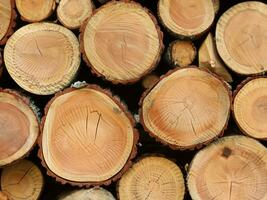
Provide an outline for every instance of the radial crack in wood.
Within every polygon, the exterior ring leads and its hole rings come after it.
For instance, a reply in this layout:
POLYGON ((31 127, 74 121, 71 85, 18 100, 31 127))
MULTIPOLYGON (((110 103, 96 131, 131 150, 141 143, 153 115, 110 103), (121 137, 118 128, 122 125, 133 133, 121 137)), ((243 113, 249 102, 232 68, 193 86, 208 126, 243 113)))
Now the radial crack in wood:
POLYGON ((57 8, 57 16, 60 22, 66 27, 70 29, 75 29, 79 28, 86 19, 92 15, 93 10, 94 6, 92 1, 90 0, 61 0, 57 8))
POLYGON ((41 193, 43 188, 44 182, 42 174, 40 170, 36 165, 31 162, 27 160, 23 160, 13 165, 7 167, 3 169, 1 176, 1 187, 3 191, 8 197, 9 200, 35 200, 39 199, 41 193))
POLYGON ((266 58, 267 54, 267 14, 266 16, 267 9, 267 5, 263 3, 254 1, 249 1, 238 4, 232 7, 222 15, 217 24, 216 31, 216 43, 219 54, 224 61, 230 69, 239 74, 246 75, 259 74, 265 72, 267 69, 267 62, 266 58))
POLYGON ((236 92, 233 103, 233 113, 237 124, 244 133, 252 137, 259 139, 263 139, 267 140, 267 77, 260 77, 253 79, 249 78, 239 85, 236 92))
POLYGON ((0 3, 0 25, 0 45, 1 45, 5 44, 8 38, 13 32, 13 28, 15 25, 16 13, 14 8, 15 6, 14 0, 1 0, 0 3))
POLYGON ((155 68, 160 59, 161 54, 163 47, 163 43, 162 41, 163 35, 158 26, 155 17, 146 9, 137 3, 122 1, 112 1, 99 8, 87 22, 82 26, 81 42, 81 46, 85 61, 91 68, 94 73, 114 83, 121 83, 125 84, 131 82, 135 82, 155 68))
POLYGON ((214 19, 215 15, 213 0, 159 0, 158 7, 158 14, 160 19, 162 23, 170 32, 179 37, 184 38, 189 38, 194 39, 202 34, 208 30, 212 24, 214 19))
POLYGON ((75 77, 78 71, 80 63, 79 42, 75 35, 69 30, 62 26, 50 23, 34 23, 22 27, 13 34, 6 44, 4 51, 4 60, 8 71, 10 75, 19 86, 28 91, 35 94, 44 95, 52 94, 68 86, 75 77))
POLYGON ((190 41, 177 40, 170 43, 170 44, 167 50, 167 60, 170 66, 173 67, 178 67, 176 66, 182 67, 186 67, 192 64, 196 56, 196 49, 193 43, 190 41))
POLYGON ((265 147, 255 140, 244 136, 229 136, 220 139, 213 143, 196 154, 191 164, 187 179, 187 183, 192 199, 204 200, 208 199, 225 200, 248 199, 267 199, 267 150, 265 147))
POLYGON ((171 148, 178 149, 190 149, 201 145, 207 143, 222 134, 227 125, 230 113, 231 94, 227 85, 208 71, 201 70, 195 67, 190 67, 171 71, 166 75, 149 91, 144 94, 140 102, 141 106, 140 112, 141 122, 150 135, 154 137, 163 143, 168 144, 171 148))
POLYGON ((40 142, 40 156, 43 160, 42 164, 47 168, 48 174, 53 176, 62 183, 68 182, 73 185, 93 185, 110 184, 112 180, 116 180, 130 165, 130 160, 136 155, 136 145, 138 138, 138 134, 134 128, 134 121, 131 115, 127 111, 123 104, 115 97, 108 92, 96 86, 92 85, 77 89, 71 88, 67 89, 62 93, 57 94, 47 105, 45 115, 42 126, 43 130, 40 142))
POLYGON ((6 90, 0 89, 0 131, 0 167, 7 165, 27 155, 32 148, 35 144, 39 133, 39 127, 37 119, 33 111, 30 107, 29 102, 26 102, 24 97, 19 96, 18 94, 10 90, 6 90))
POLYGON ((30 22, 38 22, 43 20, 49 17, 52 13, 55 7, 55 0, 15 0, 16 2, 16 6, 21 16, 22 20, 30 22))
POLYGON ((65 194, 60 197, 59 200, 116 200, 110 192, 100 187, 100 188, 83 189, 74 191, 68 194, 65 194))
POLYGON ((161 199, 170 200, 183 200, 184 196, 185 190, 183 175, 181 171, 177 165, 173 162, 165 158, 156 156, 147 156, 136 163, 124 174, 118 183, 117 187, 118 191, 119 200, 163 200, 161 199))
POLYGON ((204 68, 207 69, 221 77, 226 81, 228 82, 232 82, 233 80, 231 75, 227 70, 225 67, 223 62, 219 56, 217 51, 215 41, 211 33, 209 33, 207 37, 202 44, 199 50, 198 56, 199 66, 200 68, 204 68))

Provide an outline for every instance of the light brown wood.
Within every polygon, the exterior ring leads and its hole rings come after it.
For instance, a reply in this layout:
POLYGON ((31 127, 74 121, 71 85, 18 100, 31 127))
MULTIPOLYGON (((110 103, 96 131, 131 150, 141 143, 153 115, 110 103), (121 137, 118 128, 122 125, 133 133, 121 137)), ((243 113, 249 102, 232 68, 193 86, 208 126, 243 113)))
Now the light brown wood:
POLYGON ((66 194, 59 198, 58 200, 116 200, 110 192, 100 187, 100 188, 82 189, 74 191, 68 194, 66 194))
POLYGON ((212 24, 214 19, 215 15, 213 0, 159 0, 158 7, 158 13, 162 23, 170 32, 179 37, 188 37, 193 39, 207 31, 212 24))
POLYGON ((136 81, 149 72, 156 66, 160 58, 163 46, 162 39, 162 35, 157 24, 156 20, 152 14, 138 3, 122 1, 112 1, 99 8, 84 26, 82 29, 82 50, 85 60, 92 70, 95 73, 114 83, 123 83, 123 84, 136 81))
POLYGON ((3 64, 2 66, 3 62, 2 55, 0 51, 0 78, 1 78, 3 71, 3 64))
POLYGON ((146 130, 154 137, 155 137, 163 143, 168 144, 171 148, 178 149, 190 149, 208 142, 222 134, 227 125, 230 112, 231 95, 227 85, 209 72, 200 69, 196 67, 189 67, 171 71, 158 82, 149 93, 145 93, 141 103, 141 109, 140 113, 141 121, 146 130))
POLYGON ((143 80, 142 81, 142 86, 147 89, 153 87, 159 80, 159 76, 158 76, 154 74, 150 74, 146 76, 145 76, 143 80))
POLYGON ((43 188, 44 182, 42 174, 40 170, 36 165, 31 162, 27 160, 22 160, 20 162, 10 166, 3 169, 1 176, 1 187, 3 191, 8 197, 9 200, 36 200, 39 198, 43 188))
POLYGON ((61 0, 57 8, 57 16, 60 22, 66 27, 70 29, 75 29, 79 28, 86 19, 92 15, 93 10, 94 6, 92 1, 90 0, 61 0))
POLYGON ((117 179, 129 166, 130 159, 135 155, 136 147, 138 136, 134 128, 134 122, 132 116, 126 111, 124 107, 117 98, 113 98, 111 94, 104 90, 96 86, 86 86, 79 89, 70 88, 66 90, 53 98, 46 107, 46 112, 43 125, 43 130, 40 150, 42 154, 43 163, 51 173, 54 176, 63 183, 68 182, 74 185, 93 185, 110 184, 112 180, 117 179))
POLYGON ((50 23, 34 23, 22 27, 13 34, 6 44, 4 51, 4 58, 7 70, 16 83, 24 89, 34 94, 45 95, 52 94, 60 90, 69 85, 76 75, 80 64, 80 57, 78 40, 72 32, 62 26, 50 23))
POLYGON ((191 164, 187 180, 189 191, 192 199, 209 199, 224 200, 228 199, 230 200, 247 199, 251 200, 256 199, 267 199, 267 150, 265 147, 255 140, 244 136, 231 136, 220 139, 196 154, 191 164))
POLYGON ((183 175, 181 171, 177 165, 173 162, 167 159, 162 157, 153 156, 149 156, 140 160, 136 163, 125 173, 118 183, 118 195, 120 200, 164 200, 184 200, 185 187, 184 182, 183 175))
POLYGON ((253 79, 249 79, 240 85, 237 90, 236 93, 233 104, 233 111, 236 122, 244 133, 252 137, 259 139, 267 139, 267 77, 260 77, 253 79))
POLYGON ((30 22, 38 22, 43 20, 49 17, 52 13, 55 7, 55 0, 15 0, 16 2, 16 6, 21 16, 22 20, 24 20, 30 22))
POLYGON ((238 4, 232 7, 222 15, 217 24, 216 31, 216 41, 217 47, 219 54, 226 64, 234 71, 239 74, 248 75, 257 74, 265 72, 267 68, 266 51, 267 53, 267 39, 266 35, 267 17, 266 13, 267 11, 267 5, 263 3, 254 1, 249 1, 238 4))
POLYGON ((199 66, 201 68, 207 69, 221 77, 226 81, 228 82, 232 82, 233 80, 231 75, 227 70, 224 65, 223 61, 220 58, 217 51, 215 41, 211 33, 209 33, 207 37, 202 44, 199 50, 198 56, 199 66))
POLYGON ((6 194, 0 191, 0 200, 8 200, 8 198, 6 194))
POLYGON ((15 24, 16 13, 14 9, 14 4, 15 6, 14 0, 1 0, 0 3, 0 24, 0 45, 6 44, 5 43, 6 41, 8 36, 10 36, 13 32, 13 30, 12 29, 15 24))
POLYGON ((29 103, 25 101, 24 97, 19 96, 18 94, 10 90, 2 90, 1 88, 0 93, 0 131, 0 167, 7 165, 25 156, 32 148, 36 142, 39 132, 39 128, 37 119, 35 115, 31 109, 29 103))
POLYGON ((196 56, 196 49, 193 43, 190 41, 177 40, 170 43, 170 44, 167 50, 167 60, 171 67, 177 67, 177 66, 181 67, 185 67, 191 65, 194 60, 196 56))
POLYGON ((219 10, 220 6, 220 0, 212 0, 213 2, 214 10, 215 14, 217 14, 219 10))

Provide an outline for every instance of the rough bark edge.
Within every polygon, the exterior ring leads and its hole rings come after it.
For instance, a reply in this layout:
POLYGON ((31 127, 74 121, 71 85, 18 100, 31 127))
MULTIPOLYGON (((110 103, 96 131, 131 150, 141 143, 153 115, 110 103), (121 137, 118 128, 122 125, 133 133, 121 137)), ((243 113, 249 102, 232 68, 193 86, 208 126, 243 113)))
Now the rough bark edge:
POLYGON ((235 90, 233 91, 233 95, 231 105, 231 112, 235 122, 236 122, 236 124, 241 132, 246 136, 259 140, 266 140, 267 142, 267 137, 261 138, 256 137, 247 133, 240 125, 241 124, 239 124, 234 111, 234 104, 235 98, 236 96, 243 87, 249 82, 256 79, 263 78, 267 79, 267 76, 266 75, 262 76, 256 75, 258 76, 249 77, 245 79, 238 85, 237 86, 235 90))
POLYGON ((51 8, 48 14, 43 18, 39 20, 34 20, 28 19, 22 16, 19 11, 17 8, 19 14, 20 14, 20 16, 21 20, 29 23, 40 22, 41 22, 50 17, 54 11, 56 7, 56 0, 53 0, 53 3, 51 8))
POLYGON ((18 158, 12 162, 5 165, 0 166, 0 169, 14 164, 17 163, 30 155, 30 153, 36 145, 38 140, 38 138, 40 134, 40 125, 37 117, 34 111, 31 106, 31 101, 26 97, 22 95, 18 92, 14 90, 10 89, 4 89, 0 87, 0 92, 3 92, 9 94, 13 96, 17 99, 20 100, 27 105, 34 115, 35 117, 36 122, 38 126, 37 138, 34 142, 30 149, 21 157, 18 158))
POLYGON ((227 84, 222 78, 206 69, 201 69, 195 66, 191 65, 192 66, 177 68, 170 70, 164 75, 162 75, 157 83, 151 88, 143 92, 139 102, 139 112, 140 122, 146 132, 148 133, 150 137, 154 138, 156 141, 161 143, 165 146, 167 146, 173 150, 193 150, 202 148, 202 147, 207 145, 218 138, 222 137, 224 133, 228 126, 229 118, 230 118, 231 110, 232 94, 231 90, 227 84), (220 132, 212 138, 208 140, 201 143, 196 144, 189 146, 182 146, 171 144, 158 137, 158 136, 151 131, 149 129, 145 124, 143 117, 143 107, 142 109, 143 102, 146 96, 153 90, 155 86, 157 86, 159 82, 173 73, 179 70, 187 69, 189 68, 195 68, 201 71, 203 71, 211 75, 215 78, 222 83, 228 94, 230 103, 230 106, 228 110, 229 112, 224 126, 220 132))
POLYGON ((197 54, 197 50, 194 44, 191 40, 175 40, 173 41, 172 41, 169 45, 167 49, 164 58, 165 56, 165 59, 172 68, 177 67, 187 67, 185 66, 175 65, 171 55, 172 53, 173 45, 177 42, 181 42, 179 41, 186 42, 190 43, 193 48, 194 54, 194 58, 191 62, 191 63, 186 66, 188 66, 192 65, 192 64, 196 58, 197 54))
MULTIPOLYGON (((200 33, 193 35, 186 35, 188 36, 180 34, 173 31, 164 23, 159 11, 159 6, 160 0, 159 0, 157 4, 157 15, 160 22, 167 32, 172 35, 172 36, 181 40, 189 40, 193 41, 198 39, 206 33, 209 32, 210 29, 215 22, 216 14, 214 9, 214 16, 212 23, 208 26, 206 30, 205 30, 200 33)), ((213 0, 210 0, 212 1, 212 5, 213 3, 214 5, 213 0)), ((212 7, 214 8, 214 6, 212 7)))
MULTIPOLYGON (((63 22, 58 15, 58 8, 59 4, 57 7, 55 10, 56 10, 56 15, 57 21, 59 21, 61 25, 65 27, 66 28, 70 29, 71 30, 79 30, 87 19, 88 21, 94 13, 94 11, 96 8, 95 4, 94 4, 93 0, 88 0, 91 2, 92 10, 91 16, 90 16, 83 21, 82 21, 80 25, 76 27, 72 27, 68 26, 64 23, 63 22)), ((58 5, 60 2, 59 0, 59 2, 58 5)))
POLYGON ((15 0, 10 0, 11 4, 11 17, 8 29, 7 29, 6 33, 2 39, 0 39, 0 45, 4 45, 10 36, 14 33, 14 29, 16 25, 16 22, 17 14, 15 10, 15 0))
MULTIPOLYGON (((174 163, 179 169, 183 177, 183 185, 184 187, 183 200, 185 196, 188 189, 187 190, 186 178, 186 174, 184 174, 182 168, 177 162, 178 159, 174 158, 168 158, 170 157, 163 155, 165 154, 157 153, 146 153, 136 158, 136 159, 133 163, 131 167, 128 170, 132 169, 133 165, 144 159, 148 157, 157 157, 164 158, 174 163)), ((118 200, 120 200, 119 191, 120 184, 120 180, 118 181, 117 182, 115 188, 116 195, 118 200)))
POLYGON ((135 123, 134 119, 128 110, 126 105, 122 102, 121 101, 118 96, 113 95, 108 89, 104 89, 97 85, 93 84, 87 84, 82 87, 77 89, 78 88, 67 88, 55 94, 53 98, 49 101, 45 107, 44 111, 44 115, 41 121, 40 130, 41 130, 41 134, 39 135, 38 142, 39 149, 38 152, 38 156, 41 160, 41 162, 42 166, 46 168, 47 172, 47 175, 52 177, 58 182, 59 182, 64 185, 68 183, 69 184, 73 186, 83 187, 84 186, 87 188, 94 186, 110 185, 113 182, 117 181, 132 165, 132 159, 136 157, 137 151, 137 145, 139 138, 139 133, 137 129, 135 127, 135 123), (49 168, 45 161, 42 150, 42 142, 43 130, 47 114, 51 105, 57 97, 73 91, 81 89, 82 88, 86 88, 95 90, 103 93, 113 100, 120 108, 124 113, 128 119, 129 119, 133 129, 133 143, 132 150, 125 164, 120 171, 116 174, 115 174, 110 178, 104 181, 96 182, 79 182, 71 181, 57 175, 51 170, 49 168))
POLYGON ((231 136, 227 136, 220 138, 218 138, 211 143, 210 142, 209 146, 205 147, 205 148, 198 151, 193 157, 188 167, 188 168, 185 180, 186 187, 188 191, 188 193, 192 199, 192 196, 190 192, 190 188, 188 183, 190 170, 191 170, 193 163, 195 160, 197 155, 202 152, 206 150, 206 148, 210 148, 208 147, 219 144, 226 140, 234 139, 242 137, 243 138, 249 139, 250 140, 254 140, 254 142, 258 143, 258 145, 263 147, 264 148, 266 147, 258 141, 252 138, 242 135, 229 135, 231 136))
POLYGON ((105 80, 109 81, 114 84, 132 84, 136 82, 146 75, 153 71, 157 66, 161 60, 161 56, 163 52, 164 48, 163 39, 163 33, 160 29, 159 25, 156 18, 152 13, 150 10, 138 3, 132 0, 119 0, 121 1, 115 0, 111 0, 104 5, 94 10, 93 11, 92 15, 88 19, 84 21, 80 28, 80 33, 79 37, 80 45, 80 49, 82 56, 83 59, 86 64, 90 69, 92 73, 98 77, 100 77, 105 80), (120 3, 121 2, 132 4, 139 7, 145 11, 148 15, 154 24, 157 32, 158 34, 159 46, 159 50, 157 56, 149 68, 144 72, 143 72, 141 76, 136 78, 125 80, 116 80, 107 78, 95 69, 93 65, 90 62, 86 55, 86 53, 84 47, 84 43, 83 39, 85 30, 89 20, 93 16, 99 11, 103 8, 105 8, 114 4, 120 3))

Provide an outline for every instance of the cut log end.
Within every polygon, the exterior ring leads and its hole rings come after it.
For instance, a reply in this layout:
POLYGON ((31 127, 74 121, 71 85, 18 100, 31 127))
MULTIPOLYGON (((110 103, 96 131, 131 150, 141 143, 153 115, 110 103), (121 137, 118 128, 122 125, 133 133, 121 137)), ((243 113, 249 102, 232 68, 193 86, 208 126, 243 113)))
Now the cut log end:
POLYGON ((179 148, 184 149, 190 149, 206 143, 219 136, 223 133, 229 119, 231 96, 228 86, 223 82, 210 73, 199 69, 200 68, 187 68, 177 69, 170 72, 157 83, 149 93, 145 93, 141 103, 141 108, 140 113, 141 121, 146 130, 153 136, 160 140, 162 143, 166 144, 175 149, 179 148))
POLYGON ((169 200, 183 200, 184 196, 185 190, 183 175, 181 171, 177 165, 173 162, 165 158, 161 157, 152 156, 148 156, 140 160, 131 167, 127 172, 120 180, 118 183, 118 195, 120 200, 124 200, 135 199, 138 195, 138 199, 147 199, 160 200, 164 199, 169 200))
POLYGON ((202 44, 199 50, 198 57, 199 63, 199 67, 202 68, 207 69, 221 77, 227 82, 232 82, 233 80, 231 75, 227 70, 224 65, 223 61, 220 58, 217 51, 215 41, 211 33, 209 33, 207 37, 202 44))
POLYGON ((62 195, 59 199, 60 200, 89 200, 87 199, 94 200, 115 200, 115 199, 112 194, 108 191, 100 187, 100 188, 85 189, 77 190, 67 194, 62 195))
POLYGON ((252 137, 259 139, 263 139, 267 140, 267 127, 266 123, 267 115, 267 77, 260 77, 253 79, 249 80, 239 86, 234 99, 233 104, 233 110, 235 119, 238 125, 244 133, 252 137))
POLYGON ((267 199, 267 151, 265 147, 255 140, 244 136, 227 136, 229 137, 222 138, 197 153, 191 164, 187 179, 188 188, 192 199, 216 199, 220 200, 231 199, 245 199, 249 197, 251 199, 267 199))
POLYGON ((95 185, 110 184, 112 180, 116 180, 129 167, 131 158, 135 156, 136 150, 136 144, 139 136, 134 128, 134 121, 132 117, 121 103, 108 92, 96 86, 87 86, 79 89, 70 88, 55 96, 46 107, 46 114, 43 120, 43 131, 41 139, 40 148, 41 157, 45 166, 49 171, 49 173, 56 177, 58 181, 65 183, 67 182, 74 185, 95 185))
POLYGON ((145 76, 143 80, 142 81, 142 86, 147 89, 151 88, 159 81, 159 77, 158 76, 154 74, 150 74, 150 75, 145 76))
POLYGON ((86 19, 92 15, 93 10, 94 6, 92 1, 90 0, 61 0, 57 8, 57 16, 60 22, 66 27, 70 29, 75 29, 79 28, 86 19))
POLYGON ((1 191, 0 192, 0 200, 9 200, 6 194, 1 191))
POLYGON ((199 36, 208 30, 212 24, 215 16, 214 5, 212 0, 189 0, 191 1, 185 0, 160 0, 158 4, 158 13, 162 23, 170 32, 179 37, 185 38, 189 38, 193 39, 199 36))
POLYGON ((259 74, 267 71, 267 62, 266 58, 267 44, 267 40, 265 36, 266 32, 265 29, 267 25, 267 5, 260 2, 251 1, 249 2, 244 2, 236 5, 232 7, 222 15, 217 25, 216 30, 216 42, 219 54, 224 61, 228 66, 232 70, 239 74, 246 75, 259 74), (261 23, 254 23, 259 22, 261 23))
POLYGON ((37 199, 39 198, 43 188, 44 182, 42 174, 40 170, 36 165, 31 162, 27 160, 23 160, 18 163, 10 166, 3 169, 1 176, 1 185, 2 191, 6 194, 7 194, 8 199, 12 200, 25 199, 37 199))
POLYGON ((21 16, 22 20, 30 22, 38 22, 43 20, 49 17, 52 13, 55 7, 55 1, 53 0, 15 0, 16 2, 16 6, 21 16))
POLYGON ((52 94, 60 90, 69 85, 76 75, 80 64, 79 41, 71 31, 59 25, 48 23, 34 23, 25 26, 16 31, 8 41, 4 50, 4 58, 7 70, 16 83, 26 90, 34 94, 45 95, 52 94))
POLYGON ((167 60, 171 66, 172 67, 177 67, 175 66, 184 67, 189 66, 194 60, 196 56, 196 49, 193 43, 189 41, 176 40, 170 44, 168 49, 167 52, 167 60))
POLYGON ((163 49, 162 34, 157 24, 156 20, 149 11, 137 3, 120 1, 112 1, 99 8, 82 28, 81 43, 85 61, 91 68, 94 73, 114 83, 120 83, 124 84, 137 81, 143 76, 151 71, 156 66, 159 61, 162 50, 163 49))
POLYGON ((39 128, 37 119, 35 115, 29 106, 29 104, 24 101, 24 99, 17 94, 8 90, 0 90, 0 131, 1 129, 0 138, 1 136, 0 145, 0 167, 7 165, 25 156, 32 148, 36 142, 39 132, 39 128))
POLYGON ((0 16, 0 45, 1 45, 5 44, 8 38, 13 32, 13 27, 14 27, 16 22, 15 21, 16 17, 15 6, 14 0, 1 0, 0 3, 0 11, 1 9, 0 16))

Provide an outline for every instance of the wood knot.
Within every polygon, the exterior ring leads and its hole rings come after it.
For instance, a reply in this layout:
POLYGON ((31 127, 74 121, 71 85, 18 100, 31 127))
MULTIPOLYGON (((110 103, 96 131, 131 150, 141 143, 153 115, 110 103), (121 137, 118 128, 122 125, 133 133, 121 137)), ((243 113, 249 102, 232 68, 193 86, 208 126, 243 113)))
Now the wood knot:
POLYGON ((232 154, 232 150, 230 148, 226 147, 224 147, 222 155, 223 157, 227 158, 232 154))

